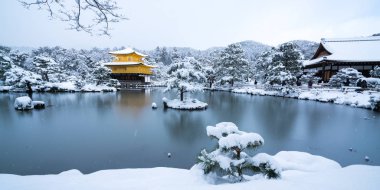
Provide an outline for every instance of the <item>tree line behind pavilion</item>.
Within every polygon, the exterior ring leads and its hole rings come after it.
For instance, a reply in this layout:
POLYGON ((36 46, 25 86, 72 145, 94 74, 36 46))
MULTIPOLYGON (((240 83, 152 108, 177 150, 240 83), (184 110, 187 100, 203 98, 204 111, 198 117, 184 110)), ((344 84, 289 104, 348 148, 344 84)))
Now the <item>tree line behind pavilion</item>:
MULTIPOLYGON (((149 56, 145 60, 147 64, 156 66, 152 79, 151 85, 162 85, 170 89, 178 89, 180 99, 183 100, 183 93, 209 88, 234 88, 238 86, 250 84, 259 85, 266 89, 276 85, 291 88, 304 85, 312 86, 321 82, 321 78, 315 75, 315 71, 304 72, 302 64, 303 60, 310 59, 318 46, 317 43, 305 41, 293 41, 282 44, 277 47, 272 47, 252 41, 246 41, 232 44, 225 48, 212 48, 202 51, 194 50, 190 48, 175 48, 159 47, 151 51, 142 51, 149 56)), ((113 59, 108 53, 111 49, 104 49, 94 48, 90 50, 83 50, 67 49, 60 47, 43 47, 27 52, 21 51, 7 47, 0 46, 0 91, 20 91, 27 90, 30 85, 34 91, 80 91, 89 85, 116 88, 120 87, 118 81, 111 78, 111 70, 102 64, 113 59)), ((365 88, 379 89, 379 82, 376 78, 380 78, 380 66, 375 66, 368 76, 364 76, 353 68, 343 68, 326 84, 332 87, 349 86, 361 86, 365 88), (372 77, 370 80, 365 77, 372 77)))

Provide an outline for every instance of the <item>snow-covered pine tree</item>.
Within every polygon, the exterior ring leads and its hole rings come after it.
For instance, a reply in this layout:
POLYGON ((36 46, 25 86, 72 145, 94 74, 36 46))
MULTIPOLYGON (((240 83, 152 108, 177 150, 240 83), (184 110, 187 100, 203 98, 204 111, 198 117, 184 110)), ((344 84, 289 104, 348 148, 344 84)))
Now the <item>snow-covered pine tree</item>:
POLYGON ((291 43, 284 43, 278 48, 272 59, 272 62, 270 66, 268 66, 267 81, 268 82, 272 84, 274 83, 281 84, 293 85, 296 81, 296 76, 301 76, 302 72, 301 68, 302 66, 300 61, 300 53, 295 50, 295 46, 291 43))
POLYGON ((35 56, 33 59, 33 65, 34 65, 37 72, 38 73, 43 77, 43 80, 48 81, 49 81, 49 77, 48 74, 50 74, 57 73, 59 70, 58 64, 52 59, 48 57, 40 56, 35 56))
POLYGON ((198 91, 203 89, 203 84, 206 80, 205 74, 203 73, 202 68, 198 60, 192 57, 186 57, 183 59, 179 60, 171 65, 168 70, 168 77, 166 84, 167 87, 166 90, 177 89, 179 93, 180 97, 180 101, 183 101, 183 96, 185 92, 191 92, 198 91))
POLYGON ((329 85, 333 87, 341 87, 342 85, 346 86, 346 85, 350 86, 352 85, 356 85, 356 81, 360 78, 362 78, 364 77, 361 72, 360 72, 353 68, 342 68, 344 69, 340 69, 336 74, 331 77, 329 81, 329 85))
POLYGON ((370 71, 370 75, 373 77, 378 78, 380 78, 380 66, 375 66, 373 70, 370 71))
POLYGON ((12 63, 12 61, 8 55, 9 55, 11 49, 9 47, 1 46, 0 47, 0 79, 1 81, 5 80, 5 78, 4 73, 8 71, 11 67, 12 63))
POLYGON ((248 81, 248 79, 250 75, 250 69, 249 63, 245 56, 244 51, 241 47, 241 45, 236 43, 237 44, 231 44, 221 52, 217 65, 216 73, 217 73, 218 80, 229 80, 229 81, 232 87, 233 86, 235 82, 242 81, 248 81))
POLYGON ((255 75, 254 73, 255 80, 259 81, 264 84, 265 83, 267 82, 268 72, 269 66, 271 65, 274 54, 275 56, 276 50, 277 49, 273 48, 271 50, 263 52, 263 53, 259 55, 253 68, 255 75))
POLYGON ((104 84, 108 83, 111 78, 111 74, 112 70, 98 63, 97 66, 92 73, 93 76, 96 82, 96 85, 104 84))
POLYGON ((301 55, 300 54, 296 49, 295 45, 292 43, 284 43, 283 45, 282 43, 278 49, 278 50, 280 53, 275 55, 272 60, 274 63, 278 62, 282 63, 285 67, 292 75, 296 77, 301 75, 302 73, 302 69, 301 71, 302 66, 301 62, 299 60, 301 59, 301 55))
POLYGON ((253 133, 249 133, 238 130, 238 128, 234 123, 228 122, 217 123, 215 126, 207 126, 207 135, 218 140, 218 144, 217 149, 209 153, 204 148, 198 157, 198 164, 203 170, 205 174, 213 173, 220 177, 227 177, 232 182, 238 182, 243 180, 245 174, 249 174, 260 173, 269 178, 276 178, 280 176, 280 172, 281 170, 275 160, 270 156, 264 153, 260 153, 253 157, 244 152, 244 150, 249 149, 255 150, 264 144, 264 140, 259 134, 253 133))
POLYGON ((168 52, 166 48, 167 47, 163 47, 161 50, 160 55, 160 62, 164 63, 164 65, 169 65, 173 62, 172 61, 168 52))

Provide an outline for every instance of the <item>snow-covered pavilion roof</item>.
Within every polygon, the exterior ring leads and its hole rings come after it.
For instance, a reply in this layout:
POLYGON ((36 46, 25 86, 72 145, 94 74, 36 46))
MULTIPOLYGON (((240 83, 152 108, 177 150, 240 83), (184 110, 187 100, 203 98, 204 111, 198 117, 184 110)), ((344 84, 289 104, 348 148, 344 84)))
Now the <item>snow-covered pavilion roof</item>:
POLYGON ((136 53, 136 54, 141 56, 146 57, 147 55, 140 53, 136 51, 131 48, 126 48, 126 49, 115 51, 108 52, 111 54, 118 55, 125 54, 129 54, 136 53))
POLYGON ((102 64, 105 66, 122 66, 133 65, 137 65, 141 64, 146 66, 154 68, 155 67, 157 66, 148 65, 142 62, 107 62, 102 64))
POLYGON ((323 60, 326 60, 342 62, 375 62, 380 61, 380 36, 372 36, 370 37, 348 38, 340 38, 322 39, 319 47, 312 59, 304 62, 304 66, 316 64, 323 60), (326 51, 329 55, 318 56, 321 51, 326 51))

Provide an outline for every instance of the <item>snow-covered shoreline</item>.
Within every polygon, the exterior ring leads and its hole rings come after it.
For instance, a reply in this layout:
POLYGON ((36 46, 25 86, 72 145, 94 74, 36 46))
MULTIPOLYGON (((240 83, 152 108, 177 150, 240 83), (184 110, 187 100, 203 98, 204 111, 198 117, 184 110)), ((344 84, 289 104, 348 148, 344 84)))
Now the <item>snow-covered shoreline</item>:
MULTIPOLYGON (((32 88, 33 92, 116 92, 117 88, 104 85, 87 84, 80 88, 76 87, 74 83, 70 82, 63 82, 59 83, 47 83, 43 85, 33 86, 32 88)), ((0 86, 0 92, 27 92, 27 89, 23 88, 17 88, 10 86, 0 86)))
POLYGON ((343 105, 346 105, 354 107, 369 109, 376 109, 376 103, 380 105, 380 92, 372 91, 364 91, 360 92, 350 91, 343 91, 339 89, 316 89, 316 88, 304 90, 300 89, 293 89, 275 90, 268 90, 251 87, 241 87, 239 88, 235 88, 230 90, 231 92, 236 93, 255 95, 266 96, 272 96, 292 98, 303 100, 310 100, 322 102, 326 102, 343 105))
POLYGON ((203 175, 202 170, 195 166, 189 170, 185 169, 169 168, 122 169, 112 170, 104 170, 89 174, 84 175, 77 170, 71 170, 55 175, 35 175, 23 176, 8 174, 0 174, 0 188, 10 190, 29 189, 33 190, 56 189, 86 190, 111 189, 163 189, 167 190, 182 189, 255 189, 259 190, 264 189, 291 189, 295 190, 314 189, 323 190, 327 189, 342 190, 358 189, 377 190, 380 186, 380 166, 353 165, 342 168, 339 164, 332 160, 302 152, 288 151, 283 151, 273 156, 282 167, 281 179, 269 180, 259 175, 248 177, 249 181, 241 183, 220 183, 216 184, 211 181, 209 177, 203 175))

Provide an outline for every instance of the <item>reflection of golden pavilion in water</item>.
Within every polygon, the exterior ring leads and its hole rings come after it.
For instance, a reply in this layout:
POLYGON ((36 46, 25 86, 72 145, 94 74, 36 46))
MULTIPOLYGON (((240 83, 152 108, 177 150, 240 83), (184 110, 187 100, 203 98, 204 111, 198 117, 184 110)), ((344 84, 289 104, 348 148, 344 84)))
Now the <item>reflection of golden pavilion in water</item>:
POLYGON ((150 94, 150 89, 139 89, 137 90, 133 90, 123 91, 126 93, 118 93, 117 98, 118 103, 117 104, 118 109, 120 109, 121 113, 126 110, 131 111, 132 111, 133 115, 138 116, 143 116, 141 113, 146 106, 150 107, 151 101, 150 94), (126 97, 121 97, 123 96, 128 96, 126 97))
POLYGON ((152 70, 155 66, 148 65, 144 63, 144 59, 145 55, 134 50, 130 48, 123 49, 123 50, 108 52, 115 57, 113 62, 104 63, 104 66, 108 67, 112 70, 111 77, 117 79, 122 83, 150 83, 150 77, 153 73, 152 70))

